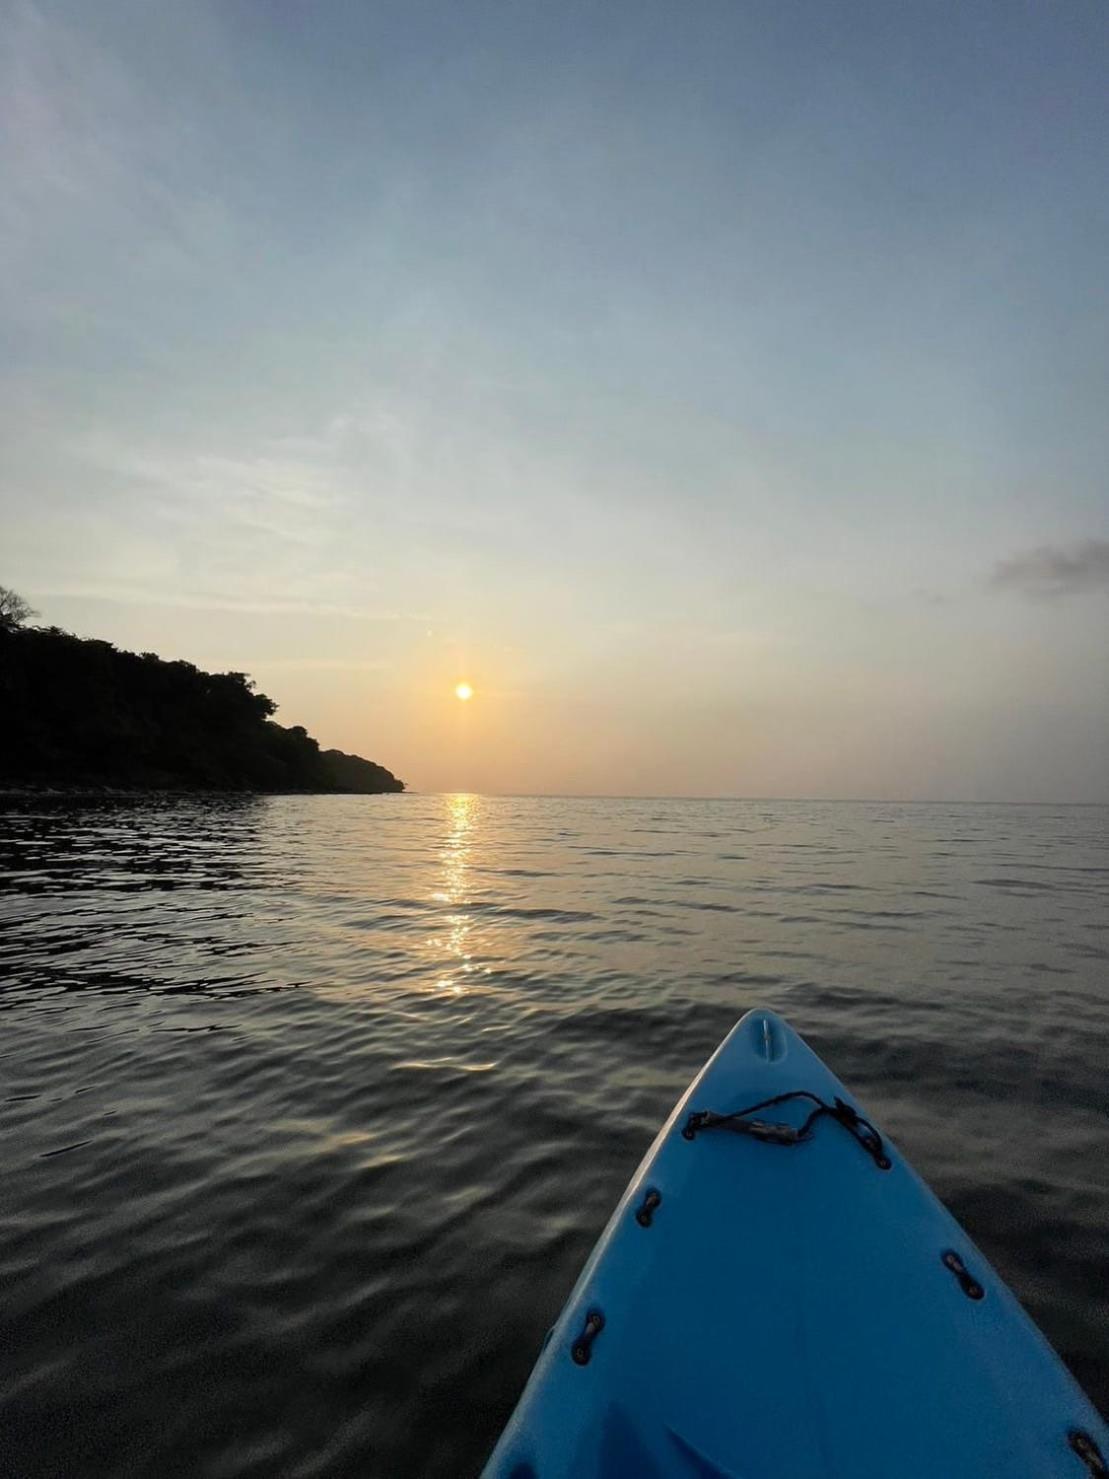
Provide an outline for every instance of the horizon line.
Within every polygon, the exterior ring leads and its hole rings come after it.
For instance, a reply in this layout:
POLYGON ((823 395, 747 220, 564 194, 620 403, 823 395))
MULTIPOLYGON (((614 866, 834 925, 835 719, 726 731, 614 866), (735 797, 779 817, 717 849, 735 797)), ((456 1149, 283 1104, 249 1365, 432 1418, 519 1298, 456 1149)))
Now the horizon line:
POLYGON ((461 789, 421 790, 406 785, 405 796, 477 796, 490 799, 550 799, 668 801, 735 801, 765 803, 814 803, 840 805, 935 805, 970 806, 1109 807, 1109 798, 1101 800, 1061 800, 1047 799, 1025 800, 986 798, 923 798, 856 796, 822 797, 818 796, 748 795, 737 793, 709 793, 699 794, 575 792, 499 792, 461 789))

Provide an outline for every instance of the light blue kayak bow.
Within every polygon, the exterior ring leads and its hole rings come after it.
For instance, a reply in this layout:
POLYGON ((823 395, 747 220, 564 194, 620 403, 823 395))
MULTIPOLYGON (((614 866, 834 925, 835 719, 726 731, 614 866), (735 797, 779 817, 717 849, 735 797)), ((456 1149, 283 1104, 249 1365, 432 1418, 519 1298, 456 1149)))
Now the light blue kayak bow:
POLYGON ((628 1187, 551 1333, 512 1418, 486 1467, 486 1479, 956 1479, 1080 1479, 1109 1475, 1109 1432, 1050 1347, 973 1243, 892 1145, 885 1142, 830 1071, 782 1018, 755 1010, 739 1022, 675 1108, 628 1187))

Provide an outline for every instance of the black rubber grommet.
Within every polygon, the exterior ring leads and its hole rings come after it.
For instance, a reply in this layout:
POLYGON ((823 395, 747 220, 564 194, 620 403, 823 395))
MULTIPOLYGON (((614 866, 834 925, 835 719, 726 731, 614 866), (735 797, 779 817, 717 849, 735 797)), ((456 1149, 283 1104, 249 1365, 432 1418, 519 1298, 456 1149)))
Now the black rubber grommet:
POLYGON ((941 1253, 941 1262, 955 1277, 964 1295, 972 1300, 979 1301, 985 1297, 985 1288, 968 1270, 960 1255, 951 1248, 941 1253))
POLYGON ((650 1188, 646 1193, 642 1202, 635 1214, 636 1221, 641 1226, 646 1228, 651 1226, 655 1210, 661 1205, 662 1199, 661 1194, 654 1188, 650 1188))
POLYGON ((1086 1466, 1090 1475, 1097 1479, 1102 1479, 1109 1474, 1109 1469, 1099 1447, 1089 1433, 1081 1429, 1073 1429, 1068 1432, 1068 1443, 1072 1450, 1086 1466))
POLYGON ((593 1309, 587 1313, 584 1329, 571 1347, 571 1357, 577 1365, 587 1365, 591 1358, 591 1349, 593 1341, 604 1327, 605 1321, 601 1310, 593 1309))

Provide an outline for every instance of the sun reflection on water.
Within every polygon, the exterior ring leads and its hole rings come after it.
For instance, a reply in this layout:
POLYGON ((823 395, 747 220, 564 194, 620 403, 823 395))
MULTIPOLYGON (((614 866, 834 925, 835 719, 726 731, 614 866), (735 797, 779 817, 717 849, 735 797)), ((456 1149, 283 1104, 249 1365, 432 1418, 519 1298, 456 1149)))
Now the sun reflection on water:
POLYGON ((445 916, 446 932, 434 942, 445 947, 448 960, 446 971, 436 982, 436 989, 458 996, 465 995, 470 984, 462 978, 472 975, 475 969, 470 942, 472 921, 464 911, 471 892, 470 860, 481 808, 481 797, 462 793, 447 796, 447 831, 441 855, 441 887, 433 897, 447 906, 449 911, 445 916))

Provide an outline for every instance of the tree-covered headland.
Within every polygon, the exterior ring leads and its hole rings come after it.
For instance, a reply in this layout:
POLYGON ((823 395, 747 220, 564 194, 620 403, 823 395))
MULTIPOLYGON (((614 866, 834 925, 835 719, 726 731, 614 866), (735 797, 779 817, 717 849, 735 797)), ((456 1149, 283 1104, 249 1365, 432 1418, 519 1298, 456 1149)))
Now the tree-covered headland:
POLYGON ((323 750, 302 726, 284 727, 273 720, 277 705, 240 672, 208 673, 185 661, 165 661, 154 654, 123 651, 105 641, 80 638, 58 628, 27 625, 34 613, 15 593, 0 586, 0 788, 25 785, 283 791, 399 792, 405 785, 381 765, 335 750, 323 750))

